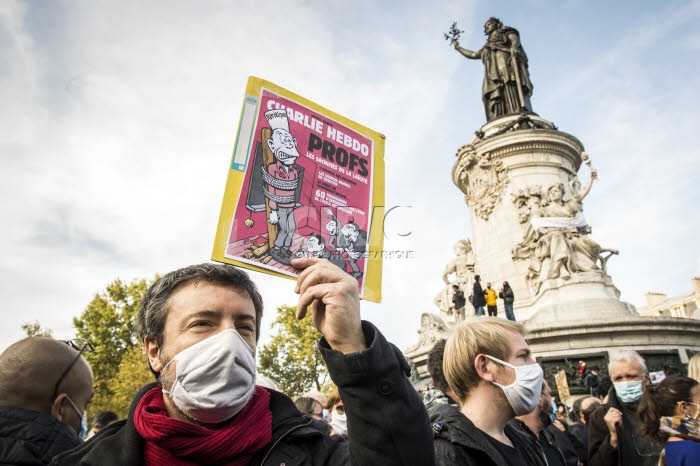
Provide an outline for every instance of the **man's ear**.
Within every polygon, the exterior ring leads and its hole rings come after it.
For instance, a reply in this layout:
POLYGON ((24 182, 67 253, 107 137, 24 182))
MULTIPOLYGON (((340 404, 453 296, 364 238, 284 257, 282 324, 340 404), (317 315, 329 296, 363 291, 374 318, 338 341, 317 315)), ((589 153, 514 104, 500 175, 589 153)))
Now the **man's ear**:
POLYGON ((267 144, 269 148, 273 153, 274 156, 274 143, 272 138, 268 138, 270 139, 267 139, 267 144))
POLYGON ((59 421, 63 421, 62 411, 65 399, 67 395, 64 393, 60 393, 56 398, 51 404, 51 416, 59 421))
POLYGON ((648 371, 644 373, 642 386, 644 391, 646 391, 647 387, 651 384, 651 381, 650 376, 648 371))
POLYGON ((478 354, 475 359, 474 364, 475 364, 475 368, 479 376, 484 380, 488 382, 495 382, 494 374, 495 364, 483 354, 478 354))
POLYGON ((148 337, 144 337, 144 347, 149 360, 150 367, 154 372, 159 373, 162 371, 163 366, 160 359, 160 348, 156 341, 152 340, 148 337))

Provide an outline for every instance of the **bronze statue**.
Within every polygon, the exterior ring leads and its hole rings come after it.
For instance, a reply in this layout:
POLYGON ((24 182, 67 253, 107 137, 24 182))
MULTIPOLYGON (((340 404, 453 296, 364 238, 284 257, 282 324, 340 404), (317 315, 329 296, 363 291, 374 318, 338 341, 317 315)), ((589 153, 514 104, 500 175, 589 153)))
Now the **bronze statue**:
POLYGON ((456 50, 466 57, 472 59, 481 59, 485 67, 484 78, 482 88, 482 97, 488 122, 503 116, 533 111, 530 101, 533 87, 529 77, 527 56, 520 42, 518 30, 503 25, 499 19, 492 17, 485 23, 484 30, 488 38, 485 45, 479 50, 475 52, 464 48, 459 45, 459 36, 462 31, 458 30, 454 22, 451 28, 449 34, 445 34, 445 38, 450 41, 456 50))

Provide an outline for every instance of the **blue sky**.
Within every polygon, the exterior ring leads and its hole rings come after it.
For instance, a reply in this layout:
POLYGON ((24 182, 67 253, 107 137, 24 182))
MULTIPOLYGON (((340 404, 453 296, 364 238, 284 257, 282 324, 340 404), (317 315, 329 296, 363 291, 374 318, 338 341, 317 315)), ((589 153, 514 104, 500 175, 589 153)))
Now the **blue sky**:
MULTIPOLYGON (((73 336, 72 320, 105 285, 116 278, 129 281, 209 259, 246 80, 250 74, 272 81, 387 135, 387 204, 409 206, 386 227, 412 234, 406 237, 391 236, 384 249, 414 251, 413 258, 385 260, 383 303, 363 303, 363 317, 373 321, 402 349, 416 342, 421 313, 436 311, 431 301, 442 285, 440 274, 457 240, 469 236, 469 210, 449 177, 455 153, 485 121, 480 96, 482 64, 465 59, 450 48, 441 35, 455 19, 463 30, 462 45, 473 50, 484 44, 483 23, 491 15, 518 29, 530 62, 534 111, 582 141, 600 175, 583 206, 597 243, 621 250, 607 265, 624 301, 643 306, 648 290, 677 294, 689 291, 691 276, 700 275, 700 132, 697 128, 700 93, 700 2, 515 1, 351 2, 332 1, 270 2, 99 1, 0 2, 0 159, 0 295, 3 299, 0 349, 21 337, 20 324, 37 319, 60 337, 73 336)), ((266 301, 265 327, 270 326, 276 306, 296 303, 292 282, 254 274, 266 301)))

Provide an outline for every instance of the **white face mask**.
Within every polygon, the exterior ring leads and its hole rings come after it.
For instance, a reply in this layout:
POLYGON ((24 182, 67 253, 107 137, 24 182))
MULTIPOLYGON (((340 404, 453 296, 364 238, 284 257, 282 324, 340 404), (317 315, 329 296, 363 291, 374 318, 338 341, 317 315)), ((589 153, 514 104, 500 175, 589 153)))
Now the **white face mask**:
POLYGON ((177 362, 175 369, 175 380, 169 390, 163 387, 163 392, 167 394, 175 405, 190 418, 205 424, 218 424, 230 419, 243 409, 254 392, 255 386, 255 361, 252 349, 234 329, 228 329, 195 344, 179 353, 163 368, 162 374, 173 361, 177 362))
POLYGON ((492 383, 503 390, 508 401, 514 411, 516 416, 520 416, 531 413, 538 405, 542 391, 543 375, 543 371, 538 363, 521 366, 515 366, 492 356, 484 355, 488 358, 503 365, 514 369, 516 374, 516 379, 511 385, 505 386, 492 381, 492 383))
POLYGON ((340 414, 334 409, 332 413, 332 418, 330 424, 334 432, 339 435, 343 436, 347 436, 347 418, 345 413, 340 414))

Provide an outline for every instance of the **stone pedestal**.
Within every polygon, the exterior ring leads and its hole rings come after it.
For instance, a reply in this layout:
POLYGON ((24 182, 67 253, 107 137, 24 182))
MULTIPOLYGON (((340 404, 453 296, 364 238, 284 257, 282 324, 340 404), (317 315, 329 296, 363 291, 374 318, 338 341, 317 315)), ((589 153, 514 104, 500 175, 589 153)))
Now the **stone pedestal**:
MULTIPOLYGON (((582 201, 594 181, 596 174, 579 141, 574 136, 557 130, 553 124, 533 114, 500 118, 483 126, 470 143, 460 148, 452 172, 453 181, 463 192, 470 211, 472 255, 468 261, 474 273, 480 275, 482 285, 489 281, 496 290, 507 280, 515 292, 515 319, 525 324, 526 336, 534 355, 544 367, 551 386, 555 388, 553 374, 564 369, 574 386, 578 381, 572 361, 585 360, 605 367, 612 349, 634 349, 654 359, 650 370, 675 370, 688 360, 688 350, 700 351, 700 321, 692 319, 641 318, 630 304, 619 301, 620 293, 607 273, 606 261, 617 252, 597 245, 582 213, 582 201), (584 188, 576 176, 583 162, 589 167, 584 188)), ((426 364, 427 355, 436 341, 447 336, 452 323, 437 314, 426 313, 422 316, 419 342, 405 351, 415 370, 414 387, 423 389, 429 382, 426 364)), ((503 309, 499 309, 499 316, 504 317, 503 309)))
MULTIPOLYGON (((619 301, 619 292, 605 272, 604 264, 590 260, 586 272, 570 273, 563 268, 559 277, 547 278, 548 269, 533 279, 532 267, 548 267, 547 260, 538 262, 533 251, 531 257, 519 259, 513 252, 524 240, 532 226, 529 219, 547 202, 547 189, 559 183, 564 187, 563 199, 573 199, 575 194, 570 186, 582 163, 583 146, 574 136, 557 130, 553 124, 535 115, 504 117, 484 125, 471 142, 457 150, 457 159, 452 172, 453 181, 463 192, 470 208, 471 238, 475 261, 475 273, 481 276, 482 285, 490 281, 497 290, 505 279, 509 282, 516 296, 514 309, 517 320, 526 320, 540 311, 556 309, 566 313, 568 320, 589 318, 586 314, 578 311, 578 303, 583 297, 606 301, 605 314, 608 318, 633 315, 634 311, 630 306, 619 301)), ((597 246, 587 235, 574 232, 578 237, 597 246)))

